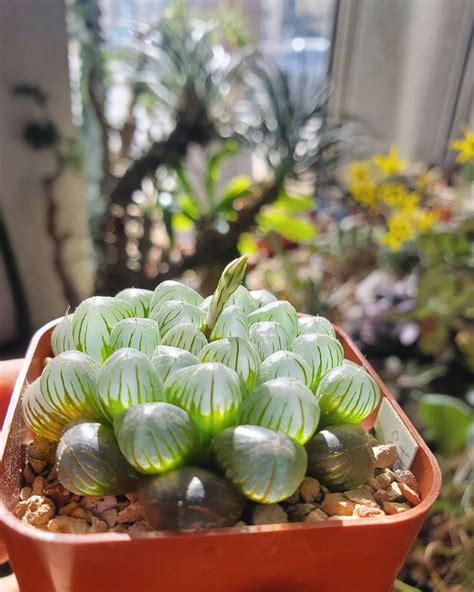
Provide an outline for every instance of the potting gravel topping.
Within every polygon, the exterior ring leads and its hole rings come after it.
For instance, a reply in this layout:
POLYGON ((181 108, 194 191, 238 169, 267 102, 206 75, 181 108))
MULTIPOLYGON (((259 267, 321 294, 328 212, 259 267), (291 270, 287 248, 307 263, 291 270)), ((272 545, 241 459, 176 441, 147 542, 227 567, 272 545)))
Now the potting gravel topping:
POLYGON ((421 502, 417 482, 409 471, 396 471, 397 448, 379 443, 357 425, 377 408, 380 396, 377 384, 363 368, 343 359, 343 350, 329 321, 321 317, 298 317, 292 305, 263 290, 250 292, 242 284, 246 268, 246 256, 230 263, 221 276, 215 293, 205 300, 191 288, 174 281, 162 282, 154 292, 130 288, 113 297, 90 297, 55 327, 52 337, 53 358, 23 395, 24 420, 36 435, 29 447, 17 515, 25 523, 54 532, 84 534, 107 532, 137 533, 155 529, 180 530, 302 521, 317 522, 343 517, 366 518, 402 512, 421 502))

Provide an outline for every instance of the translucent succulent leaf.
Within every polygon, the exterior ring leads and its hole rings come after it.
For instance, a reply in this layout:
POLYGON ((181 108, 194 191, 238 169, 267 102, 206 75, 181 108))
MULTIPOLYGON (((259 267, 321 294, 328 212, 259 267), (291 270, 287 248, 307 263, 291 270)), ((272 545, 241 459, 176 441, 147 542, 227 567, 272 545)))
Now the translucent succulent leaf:
POLYGON ((164 303, 173 300, 184 302, 198 306, 203 302, 203 297, 193 289, 179 282, 172 280, 168 280, 159 284, 155 289, 151 300, 150 311, 150 315, 155 313, 164 303))
POLYGON ((321 412, 321 424, 325 426, 348 423, 359 423, 373 412, 377 407, 380 397, 380 390, 374 379, 360 366, 352 364, 344 364, 331 370, 323 377, 316 392, 316 396, 319 401, 321 412))
POLYGON ((130 304, 120 299, 109 297, 96 296, 84 300, 78 307, 74 313, 72 322, 73 326, 73 335, 75 344, 78 350, 85 352, 92 356, 96 361, 100 362, 107 358, 109 351, 109 344, 110 334, 113 328, 119 321, 133 316, 133 309, 130 304))
POLYGON ((336 334, 331 322, 324 317, 318 315, 316 316, 304 316, 298 318, 298 335, 313 334, 323 334, 328 335, 335 338, 336 334))
POLYGON ((276 322, 268 321, 264 321, 253 324, 250 328, 250 341, 255 345, 263 360, 265 359, 277 351, 290 349, 291 341, 287 332, 283 326, 276 322))
POLYGON ((127 461, 139 472, 145 474, 158 474, 188 463, 199 453, 201 440, 199 432, 186 411, 174 405, 164 402, 142 404, 128 409, 118 416, 114 421, 114 430, 120 450, 127 461))
POLYGON ((163 385, 156 373, 149 358, 145 354, 130 348, 123 348, 114 353, 105 363, 100 370, 97 383, 97 391, 99 402, 108 418, 112 419, 128 408, 143 403, 165 400, 163 385))
POLYGON ((72 315, 65 315, 53 331, 51 337, 51 344, 54 355, 57 355, 63 352, 76 349, 72 331, 72 315))
POLYGON ((327 335, 317 334, 309 334, 300 336, 295 340, 291 349, 295 353, 304 358, 311 368, 312 376, 312 381, 311 388, 315 390, 323 376, 331 369, 342 364, 344 354, 342 346, 338 340, 327 335))
POLYGON ((151 290, 134 288, 128 288, 119 292, 115 297, 126 301, 133 307, 133 315, 136 317, 143 318, 148 317, 153 293, 151 290))
POLYGON ((112 429, 99 423, 82 422, 68 428, 62 435, 57 448, 57 464, 59 480, 64 487, 76 495, 91 495, 95 496, 114 495, 120 495, 134 491, 139 476, 123 457, 118 446, 112 429))
POLYGON ((212 453, 218 465, 230 482, 244 495, 253 501, 261 503, 276 503, 293 494, 300 484, 306 472, 307 460, 305 450, 300 444, 283 434, 264 427, 251 425, 240 425, 225 429, 214 438, 212 445, 212 453))
POLYGON ((367 436, 360 426, 352 424, 343 424, 329 427, 315 434, 307 443, 305 447, 308 455, 308 475, 318 479, 323 484, 332 491, 343 491, 355 488, 365 483, 373 473, 374 467, 374 458, 367 436))
POLYGON ((161 338, 158 324, 153 319, 143 318, 130 318, 118 322, 114 327, 110 336, 110 346, 112 351, 127 347, 140 351, 151 357, 155 349, 161 343, 161 338))
POLYGON ((42 394, 40 387, 40 378, 38 378, 28 386, 23 396, 22 403, 22 409, 24 418, 27 425, 37 436, 41 436, 49 440, 54 441, 58 440, 64 428, 71 420, 63 414, 51 406, 42 394))
POLYGON ((246 501, 226 479, 205 469, 189 466, 184 466, 161 475, 141 480, 138 491, 140 503, 147 520, 152 527, 158 530, 181 530, 226 527, 233 526, 239 519, 244 509, 246 501))
POLYGON ((248 339, 249 337, 249 327, 246 315, 241 308, 233 304, 232 306, 225 308, 218 318, 216 324, 211 332, 210 339, 212 341, 229 337, 240 337, 248 339))
POLYGON ((171 374, 182 368, 188 367, 200 363, 200 359, 188 351, 175 347, 163 345, 159 345, 155 350, 152 357, 152 364, 157 374, 162 381, 164 383, 171 374))
POLYGON ((241 337, 231 337, 212 342, 203 349, 200 354, 200 358, 205 362, 219 362, 236 371, 246 385, 248 389, 252 389, 261 363, 260 355, 252 343, 241 337))
POLYGON ((262 426, 285 434, 301 444, 306 443, 316 430, 320 415, 319 406, 313 393, 302 383, 294 378, 282 377, 265 382, 248 395, 241 405, 239 413, 239 423, 262 426))
POLYGON ((301 356, 290 351, 281 350, 276 352, 265 359, 260 368, 258 382, 262 383, 275 378, 284 377, 291 377, 298 380, 310 388, 312 380, 311 370, 307 362, 301 356))
POLYGON ((225 308, 235 305, 241 308, 246 315, 247 315, 253 312, 257 309, 257 305, 251 295, 247 287, 240 285, 227 300, 225 304, 225 308))
POLYGON ((276 322, 283 326, 289 336, 290 340, 295 339, 298 333, 298 317, 295 309, 288 301, 277 301, 266 305, 249 314, 248 319, 251 325, 261 322, 276 322))
POLYGON ((96 384, 100 367, 92 357, 82 352, 71 350, 62 353, 52 359, 44 369, 40 381, 40 389, 45 400, 52 409, 71 420, 77 418, 85 418, 93 420, 101 420, 105 419, 97 400, 96 384))
POLYGON ((201 350, 206 346, 208 342, 204 334, 195 326, 189 323, 183 323, 167 332, 161 344, 187 350, 198 357, 201 350))
POLYGON ((270 292, 264 289, 254 290, 250 291, 251 296, 256 303, 259 308, 263 307, 269 304, 277 301, 277 298, 270 292))
POLYGON ((220 363, 204 363, 179 370, 171 375, 165 384, 168 401, 186 410, 201 432, 206 437, 211 437, 227 426, 233 425, 237 422, 238 410, 242 399, 241 384, 239 377, 235 371, 220 363))
POLYGON ((199 307, 207 313, 209 309, 213 297, 212 293, 209 297, 208 295, 199 306, 199 307))
POLYGON ((154 309, 150 316, 158 323, 161 334, 164 338, 171 329, 178 327, 184 323, 189 323, 200 329, 205 324, 206 313, 195 305, 175 300, 171 300, 154 309))

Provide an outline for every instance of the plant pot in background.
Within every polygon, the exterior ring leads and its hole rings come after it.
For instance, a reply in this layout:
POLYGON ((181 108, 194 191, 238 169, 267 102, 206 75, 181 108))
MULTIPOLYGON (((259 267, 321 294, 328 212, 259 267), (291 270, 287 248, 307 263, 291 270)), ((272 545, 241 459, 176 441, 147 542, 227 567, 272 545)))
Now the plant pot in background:
MULTIPOLYGON (((23 368, 17 381, 5 422, 0 445, 0 530, 22 592, 129 592, 133 590, 167 592, 314 592, 388 592, 440 489, 441 479, 437 462, 420 436, 369 364, 344 332, 336 328, 347 358, 365 367, 378 383, 383 397, 389 400, 419 446, 411 469, 418 480, 422 501, 417 507, 396 516, 352 520, 343 518, 319 523, 296 523, 276 525, 248 526, 184 533, 161 532, 140 534, 132 538, 126 534, 69 535, 44 532, 24 524, 12 514, 18 500, 27 445, 32 436, 22 418, 21 399, 27 382, 31 382, 41 374, 44 358, 51 355, 51 332, 58 321, 54 321, 41 328, 32 339, 23 368)), ((372 427, 376 416, 375 412, 363 425, 367 428, 372 427)))

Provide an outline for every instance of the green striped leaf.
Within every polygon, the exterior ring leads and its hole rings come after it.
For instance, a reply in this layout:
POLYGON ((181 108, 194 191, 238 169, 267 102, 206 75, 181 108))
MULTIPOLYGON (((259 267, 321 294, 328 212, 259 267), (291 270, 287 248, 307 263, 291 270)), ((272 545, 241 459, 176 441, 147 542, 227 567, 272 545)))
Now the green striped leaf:
POLYGON ((317 427, 320 413, 318 404, 312 392, 301 382, 293 378, 284 377, 270 380, 259 386, 243 401, 239 413, 239 423, 255 425, 259 425, 285 434, 301 444, 305 444, 314 433, 317 427))
POLYGON ((118 416, 114 421, 114 430, 120 450, 127 461, 139 472, 145 474, 158 474, 191 462, 199 453, 201 441, 199 433, 186 411, 174 405, 164 402, 142 404, 128 409, 118 416))
POLYGON ((312 381, 311 388, 315 390, 324 375, 333 368, 342 364, 344 354, 342 346, 338 340, 327 335, 317 334, 300 335, 294 342, 292 347, 292 351, 304 358, 311 368, 312 376, 312 381))
POLYGON ((134 288, 130 288, 120 291, 115 297, 127 301, 132 307, 134 317, 144 318, 149 316, 149 313, 153 292, 150 290, 134 288))
POLYGON ((236 305, 232 305, 224 309, 220 315, 211 333, 210 338, 211 341, 231 337, 240 337, 248 339, 249 337, 249 331, 247 317, 241 308, 236 305))
POLYGON ((203 297, 193 289, 179 282, 172 280, 168 280, 159 284, 155 289, 151 300, 150 311, 150 315, 155 314, 160 307, 166 302, 173 300, 184 302, 198 306, 203 302, 203 297))
POLYGON ((205 438, 210 438, 227 426, 235 425, 237 421, 238 411, 242 398, 241 385, 240 379, 236 372, 220 363, 204 363, 179 370, 171 375, 165 384, 168 401, 186 410, 205 438))
POLYGON ((150 316, 158 323, 161 334, 164 338, 171 329, 178 327, 184 323, 189 323, 196 326, 199 329, 203 327, 206 319, 206 313, 195 305, 175 300, 171 300, 154 309, 150 316))
POLYGON ((254 290, 250 291, 250 295, 257 305, 258 309, 272 303, 277 302, 277 298, 270 292, 264 289, 254 290))
POLYGON ((283 434, 260 426, 248 425, 226 428, 214 438, 212 445, 212 453, 218 465, 230 482, 245 496, 253 501, 261 503, 276 503, 293 494, 299 486, 306 472, 307 460, 305 450, 300 444, 283 434))
POLYGON ((312 377, 311 369, 305 360, 300 356, 294 352, 282 350, 276 352, 265 359, 260 368, 258 381, 261 383, 280 377, 290 377, 298 380, 308 387, 311 387, 312 377))
POLYGON ((76 347, 73 336, 72 327, 72 315, 65 315, 53 331, 51 337, 51 344, 54 355, 57 355, 63 352, 76 349, 76 347))
POLYGON ((250 328, 250 341, 255 345, 263 360, 278 351, 290 349, 291 341, 286 329, 280 324, 276 322, 266 321, 253 324, 250 328))
POLYGON ((130 318, 118 322, 114 327, 110 336, 110 346, 113 353, 119 349, 128 347, 140 351, 150 357, 151 357, 156 347, 160 344, 161 338, 158 324, 154 320, 146 318, 130 318))
POLYGON ((108 418, 113 419, 126 409, 144 403, 165 400, 163 385, 156 373, 149 358, 145 354, 130 348, 122 348, 113 354, 105 363, 100 370, 97 383, 97 391, 99 402, 108 418))
POLYGON ((212 342, 203 349, 200 354, 201 360, 205 362, 219 362, 236 371, 249 390, 254 384, 261 362, 260 356, 256 348, 248 341, 241 337, 231 337, 212 342))
POLYGON ((169 331, 167 333, 163 339, 161 344, 182 349, 189 351, 194 355, 198 356, 200 352, 208 343, 204 334, 196 327, 190 323, 183 323, 180 325, 175 327, 169 331))
POLYGON ((40 378, 38 378, 28 386, 23 396, 22 403, 22 408, 23 416, 27 425, 37 436, 41 436, 49 440, 54 441, 58 440, 65 426, 71 421, 69 417, 58 411, 50 405, 41 392, 40 383, 40 378))
POLYGON ((373 412, 377 407, 380 397, 380 390, 374 379, 360 366, 345 363, 329 371, 322 379, 316 392, 316 396, 319 402, 321 410, 321 424, 325 426, 330 425, 349 423, 359 423, 373 412))
POLYGON ((79 351, 71 350, 62 353, 52 359, 43 370, 40 381, 40 389, 45 400, 52 409, 71 420, 77 418, 82 418, 94 420, 101 420, 105 419, 97 400, 96 382, 100 368, 92 357, 79 351))
POLYGON ((76 495, 88 495, 97 496, 125 494, 135 490, 137 480, 139 476, 123 457, 118 447, 113 430, 99 423, 82 422, 69 427, 61 437, 57 450, 57 464, 59 480, 64 487, 76 495))
POLYGON ((318 315, 316 316, 305 316, 298 318, 298 335, 313 334, 323 334, 328 335, 335 338, 336 334, 331 322, 324 317, 318 315))
POLYGON ((240 285, 232 294, 226 301, 225 308, 232 306, 237 306, 242 309, 245 314, 247 315, 253 312, 257 309, 257 305, 250 293, 248 289, 244 286, 240 285))
POLYGON ((109 344, 110 334, 113 328, 119 321, 133 316, 133 309, 129 303, 115 298, 96 296, 84 300, 78 307, 74 313, 72 322, 73 326, 73 337, 77 350, 90 354, 97 362, 102 362, 109 354, 109 344))
POLYGON ((298 317, 295 309, 288 301, 277 301, 266 305, 249 314, 248 319, 250 324, 252 325, 259 322, 276 322, 283 326, 287 332, 291 340, 295 339, 298 333, 298 317))
POLYGON ((166 381, 171 374, 182 368, 201 363, 198 357, 187 351, 176 347, 161 345, 155 349, 152 358, 152 364, 157 374, 163 383, 166 381))
POLYGON ((342 424, 329 427, 317 433, 307 442, 305 447, 308 455, 308 475, 316 478, 331 491, 343 491, 355 488, 367 482, 373 473, 374 467, 374 457, 366 434, 360 426, 351 424, 342 424))

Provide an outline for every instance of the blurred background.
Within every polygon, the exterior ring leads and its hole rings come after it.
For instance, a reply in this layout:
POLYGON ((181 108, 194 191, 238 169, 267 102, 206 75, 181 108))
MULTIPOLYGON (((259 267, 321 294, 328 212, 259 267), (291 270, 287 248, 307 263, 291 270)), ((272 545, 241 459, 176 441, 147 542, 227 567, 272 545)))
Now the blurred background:
POLYGON ((0 360, 23 355, 32 331, 92 294, 114 294, 127 286, 154 288, 161 280, 179 278, 208 295, 225 264, 240 253, 250 254, 249 289, 266 288, 304 312, 324 314, 350 333, 436 451, 444 473, 444 489, 396 584, 397 591, 468 591, 474 589, 474 411, 474 95, 473 1, 467 0, 0 0, 0 360))

